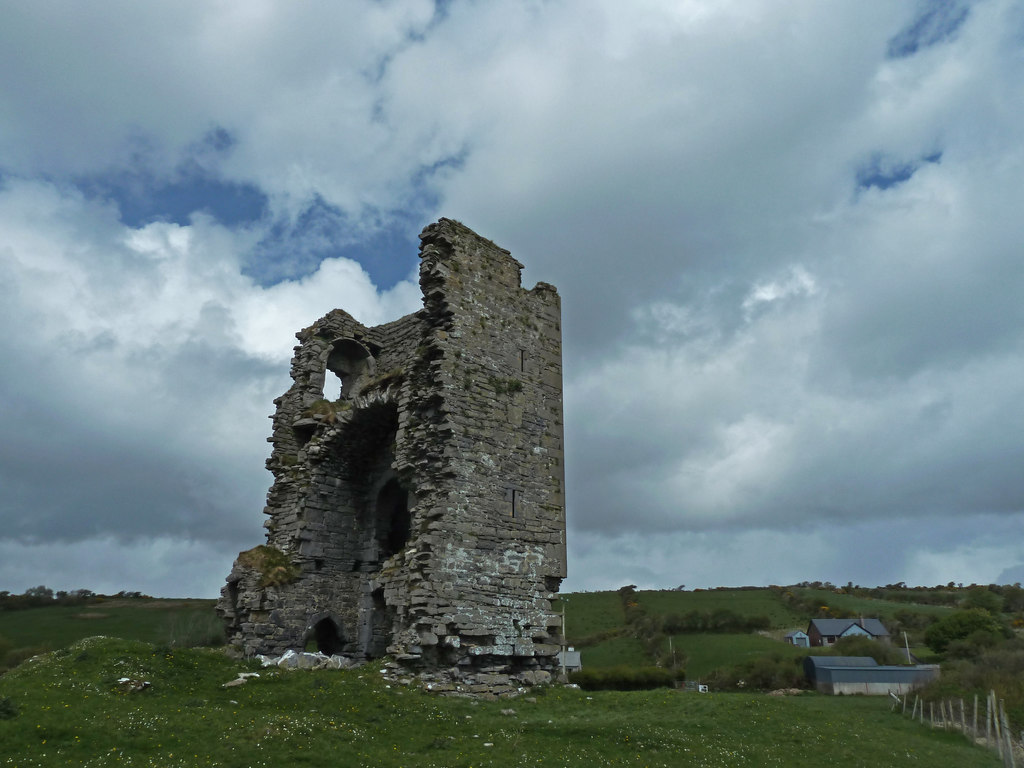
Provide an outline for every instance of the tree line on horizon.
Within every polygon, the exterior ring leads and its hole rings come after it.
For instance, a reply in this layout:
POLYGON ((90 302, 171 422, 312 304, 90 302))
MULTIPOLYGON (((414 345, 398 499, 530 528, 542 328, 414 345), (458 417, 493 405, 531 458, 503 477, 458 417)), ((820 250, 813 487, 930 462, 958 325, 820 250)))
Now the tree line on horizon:
POLYGON ((33 608, 53 606, 78 606, 92 604, 111 599, 153 599, 149 596, 137 591, 121 591, 113 595, 97 593, 87 589, 80 589, 69 591, 60 590, 56 591, 43 585, 28 588, 24 593, 16 594, 6 590, 0 591, 0 611, 7 610, 21 610, 33 608))

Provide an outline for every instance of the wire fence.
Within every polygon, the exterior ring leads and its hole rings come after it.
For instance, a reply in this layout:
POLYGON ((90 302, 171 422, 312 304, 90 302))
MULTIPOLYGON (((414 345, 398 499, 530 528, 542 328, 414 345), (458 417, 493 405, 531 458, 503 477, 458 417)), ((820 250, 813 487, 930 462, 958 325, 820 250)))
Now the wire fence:
MULTIPOLYGON (((1005 768, 1015 768, 1019 764, 1024 765, 1024 730, 1014 738, 1007 716, 1004 701, 997 698, 995 691, 990 691, 983 705, 976 693, 972 703, 966 703, 963 698, 926 701, 915 694, 909 714, 912 720, 948 731, 959 731, 973 742, 998 752, 1005 768)), ((909 695, 901 697, 891 693, 894 712, 898 707, 903 715, 907 714, 909 695)))

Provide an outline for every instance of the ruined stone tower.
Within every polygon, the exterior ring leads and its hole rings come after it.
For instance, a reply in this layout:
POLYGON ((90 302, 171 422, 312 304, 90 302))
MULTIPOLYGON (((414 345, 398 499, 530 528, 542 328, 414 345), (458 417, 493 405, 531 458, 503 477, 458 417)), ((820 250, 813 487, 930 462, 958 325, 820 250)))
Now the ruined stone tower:
POLYGON ((246 653, 279 653, 314 643, 323 651, 367 659, 389 654, 409 668, 447 671, 460 678, 512 676, 528 683, 543 680, 556 663, 559 623, 549 603, 566 571, 559 295, 553 286, 541 282, 531 290, 521 288, 521 264, 507 252, 455 221, 442 219, 421 232, 420 273, 424 308, 396 321, 368 329, 337 308, 297 334, 291 388, 275 401, 270 469, 275 474, 266 509, 267 544, 239 554, 217 607, 227 624, 230 643, 246 653), (324 391, 327 370, 341 379, 341 391, 324 391))

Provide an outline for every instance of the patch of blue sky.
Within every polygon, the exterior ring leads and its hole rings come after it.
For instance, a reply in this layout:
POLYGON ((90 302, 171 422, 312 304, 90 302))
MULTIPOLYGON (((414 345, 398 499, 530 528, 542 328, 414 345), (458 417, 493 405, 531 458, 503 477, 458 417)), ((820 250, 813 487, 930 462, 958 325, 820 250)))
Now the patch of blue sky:
POLYGON ((923 49, 951 39, 966 20, 970 12, 970 4, 961 0, 926 0, 919 5, 921 11, 911 22, 888 41, 887 56, 892 59, 909 57, 923 49))
POLYGON ((378 288, 385 290, 409 276, 415 265, 418 253, 417 222, 409 215, 398 213, 387 216, 369 215, 366 221, 357 221, 341 209, 318 196, 293 220, 278 220, 271 225, 267 234, 246 259, 243 272, 265 287, 287 280, 299 279, 316 271, 325 259, 343 257, 358 262, 378 288))
POLYGON ((894 162, 881 155, 875 155, 866 163, 856 170, 856 182, 858 190, 865 190, 873 187, 883 190, 888 189, 909 180, 924 163, 935 164, 941 162, 942 152, 935 152, 912 162, 894 162))
POLYGON ((138 227, 154 221, 165 221, 185 225, 195 212, 206 212, 226 226, 236 226, 257 221, 267 213, 268 197, 254 184, 225 180, 216 170, 220 162, 234 147, 236 140, 226 129, 216 126, 190 145, 171 174, 153 172, 149 158, 153 150, 145 136, 134 137, 133 165, 128 168, 78 179, 77 186, 88 196, 111 200, 117 204, 122 222, 127 226, 138 227))
POLYGON ((121 172, 79 180, 78 186, 88 197, 98 197, 115 202, 119 208, 121 221, 127 226, 138 227, 154 221, 164 221, 186 225, 195 212, 205 212, 226 226, 236 226, 257 221, 266 213, 268 201, 266 195, 254 185, 223 180, 205 173, 188 173, 171 180, 158 179, 146 172, 121 172))

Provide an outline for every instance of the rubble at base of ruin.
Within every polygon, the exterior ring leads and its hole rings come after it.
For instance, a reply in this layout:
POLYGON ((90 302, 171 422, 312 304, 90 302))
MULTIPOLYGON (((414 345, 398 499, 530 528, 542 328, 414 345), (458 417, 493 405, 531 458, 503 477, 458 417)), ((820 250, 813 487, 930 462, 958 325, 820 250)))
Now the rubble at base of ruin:
POLYGON ((276 401, 269 468, 275 476, 266 507, 267 542, 238 556, 218 604, 231 644, 239 653, 276 655, 308 648, 350 659, 392 658, 401 669, 422 674, 443 688, 489 690, 546 682, 556 670, 561 619, 550 608, 566 568, 562 413, 560 299, 554 287, 541 282, 530 291, 520 287, 521 264, 507 252, 457 222, 442 219, 421 232, 420 277, 424 308, 389 324, 368 328, 336 309, 299 333, 291 370, 292 387, 276 401))

